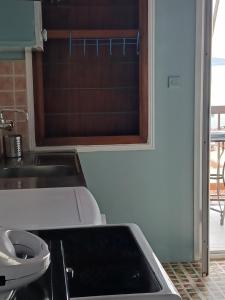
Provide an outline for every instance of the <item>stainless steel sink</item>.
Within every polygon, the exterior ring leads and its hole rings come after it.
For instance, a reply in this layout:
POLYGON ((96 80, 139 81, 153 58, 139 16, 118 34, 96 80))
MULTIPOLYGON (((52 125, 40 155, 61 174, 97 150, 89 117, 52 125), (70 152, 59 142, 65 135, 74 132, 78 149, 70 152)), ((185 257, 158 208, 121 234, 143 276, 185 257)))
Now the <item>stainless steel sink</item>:
POLYGON ((73 176, 75 175, 75 171, 73 167, 72 166, 64 165, 51 165, 37 166, 33 165, 31 166, 13 167, 9 167, 0 169, 0 178, 8 178, 29 177, 58 177, 69 176, 73 176))
POLYGON ((66 151, 64 152, 24 152, 22 159, 4 159, 3 156, 0 160, 0 190, 11 189, 19 189, 42 188, 64 187, 79 186, 86 186, 85 180, 80 163, 78 155, 75 151, 66 151))

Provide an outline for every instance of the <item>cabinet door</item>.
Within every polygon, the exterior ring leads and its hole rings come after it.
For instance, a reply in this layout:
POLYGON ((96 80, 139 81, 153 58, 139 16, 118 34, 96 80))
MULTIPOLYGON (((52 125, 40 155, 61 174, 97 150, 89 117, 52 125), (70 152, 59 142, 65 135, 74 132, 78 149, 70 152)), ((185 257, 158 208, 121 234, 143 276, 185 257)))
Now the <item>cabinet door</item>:
POLYGON ((38 4, 30 1, 6 0, 0 2, 0 49, 12 49, 10 48, 22 49, 26 47, 34 47, 41 46, 41 41, 40 37, 41 31, 41 24, 40 15, 38 12, 38 4))
POLYGON ((39 146, 68 145, 93 145, 146 143, 148 138, 148 0, 71 0, 57 1, 47 0, 42 2, 44 26, 48 32, 48 40, 45 44, 44 53, 34 53, 33 58, 36 127, 36 141, 39 146))

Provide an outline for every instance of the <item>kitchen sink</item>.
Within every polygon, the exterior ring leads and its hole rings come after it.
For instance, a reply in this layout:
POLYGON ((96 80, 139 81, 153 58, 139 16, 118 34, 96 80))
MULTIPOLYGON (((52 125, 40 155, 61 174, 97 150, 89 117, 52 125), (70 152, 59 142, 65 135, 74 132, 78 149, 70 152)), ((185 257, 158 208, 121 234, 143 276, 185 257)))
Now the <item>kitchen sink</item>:
POLYGON ((0 160, 0 190, 17 189, 28 189, 62 187, 86 186, 85 180, 80 163, 78 155, 76 151, 54 152, 31 152, 24 152, 23 157, 18 159, 16 158, 6 159, 2 157, 0 160))
POLYGON ((181 298, 155 255, 140 229, 134 224, 129 224, 125 225, 108 225, 54 229, 39 229, 31 232, 39 236, 47 242, 51 255, 51 263, 46 273, 36 281, 16 291, 16 296, 14 300, 44 300, 48 299, 61 300, 123 300, 157 300, 167 299, 174 300, 181 300, 181 298))
MULTIPOLYGON (((102 226, 96 227, 69 229, 43 231, 39 231, 39 235, 48 242, 50 241, 50 249, 52 249, 52 258, 54 261, 55 249, 55 243, 61 241, 61 248, 63 248, 63 257, 66 268, 69 272, 67 278, 70 299, 74 299, 78 297, 91 297, 111 295, 151 293, 158 293, 162 288, 157 277, 147 260, 129 227, 125 226, 102 226)), ((59 264, 59 256, 55 261, 59 264)))
POLYGON ((72 166, 64 165, 51 165, 37 166, 33 165, 31 166, 13 167, 9 167, 0 169, 0 178, 8 178, 29 177, 56 177, 69 176, 73 176, 75 175, 75 171, 73 167, 72 166))

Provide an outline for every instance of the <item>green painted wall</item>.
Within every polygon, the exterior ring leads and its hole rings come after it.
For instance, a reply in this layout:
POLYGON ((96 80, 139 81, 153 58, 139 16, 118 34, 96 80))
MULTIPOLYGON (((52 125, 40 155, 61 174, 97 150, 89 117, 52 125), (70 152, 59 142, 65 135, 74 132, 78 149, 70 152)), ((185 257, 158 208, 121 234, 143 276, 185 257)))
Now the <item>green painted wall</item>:
POLYGON ((88 186, 95 196, 103 212, 107 215, 108 222, 112 223, 123 222, 135 222, 141 227, 154 250, 162 261, 183 261, 192 260, 193 256, 193 176, 194 104, 195 30, 195 0, 156 0, 155 69, 155 130, 156 150, 146 151, 84 153, 80 155, 88 186), (169 75, 181 75, 181 87, 168 89, 167 82, 169 75))
POLYGON ((25 58, 25 52, 21 50, 22 51, 17 50, 19 51, 11 50, 13 51, 4 51, 0 50, 0 60, 24 60, 25 58))
POLYGON ((1 50, 2 47, 13 47, 19 49, 26 47, 33 46, 35 42, 35 37, 34 14, 34 6, 33 2, 20 0, 1 0, 0 7, 0 55, 0 59, 23 59, 25 54, 21 51, 7 52, 1 50))

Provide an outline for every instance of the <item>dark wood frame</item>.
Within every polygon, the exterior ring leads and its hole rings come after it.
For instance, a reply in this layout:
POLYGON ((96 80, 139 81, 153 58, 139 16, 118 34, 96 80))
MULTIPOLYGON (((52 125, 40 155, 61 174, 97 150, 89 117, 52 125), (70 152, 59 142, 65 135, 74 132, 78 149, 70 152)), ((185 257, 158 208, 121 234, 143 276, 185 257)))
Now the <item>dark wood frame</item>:
POLYGON ((85 145, 124 144, 130 144, 147 143, 148 139, 148 93, 149 95, 148 86, 148 6, 148 0, 139 0, 139 29, 137 30, 117 30, 119 29, 111 30, 74 30, 70 31, 62 30, 52 30, 48 31, 48 39, 64 39, 69 37, 70 34, 74 38, 101 38, 108 37, 115 38, 121 36, 132 37, 136 37, 138 31, 140 32, 140 43, 139 72, 139 123, 140 133, 139 135, 103 136, 81 137, 71 137, 49 138, 45 136, 44 102, 43 68, 42 52, 35 52, 33 55, 33 65, 34 87, 35 122, 36 144, 39 146, 85 145))

